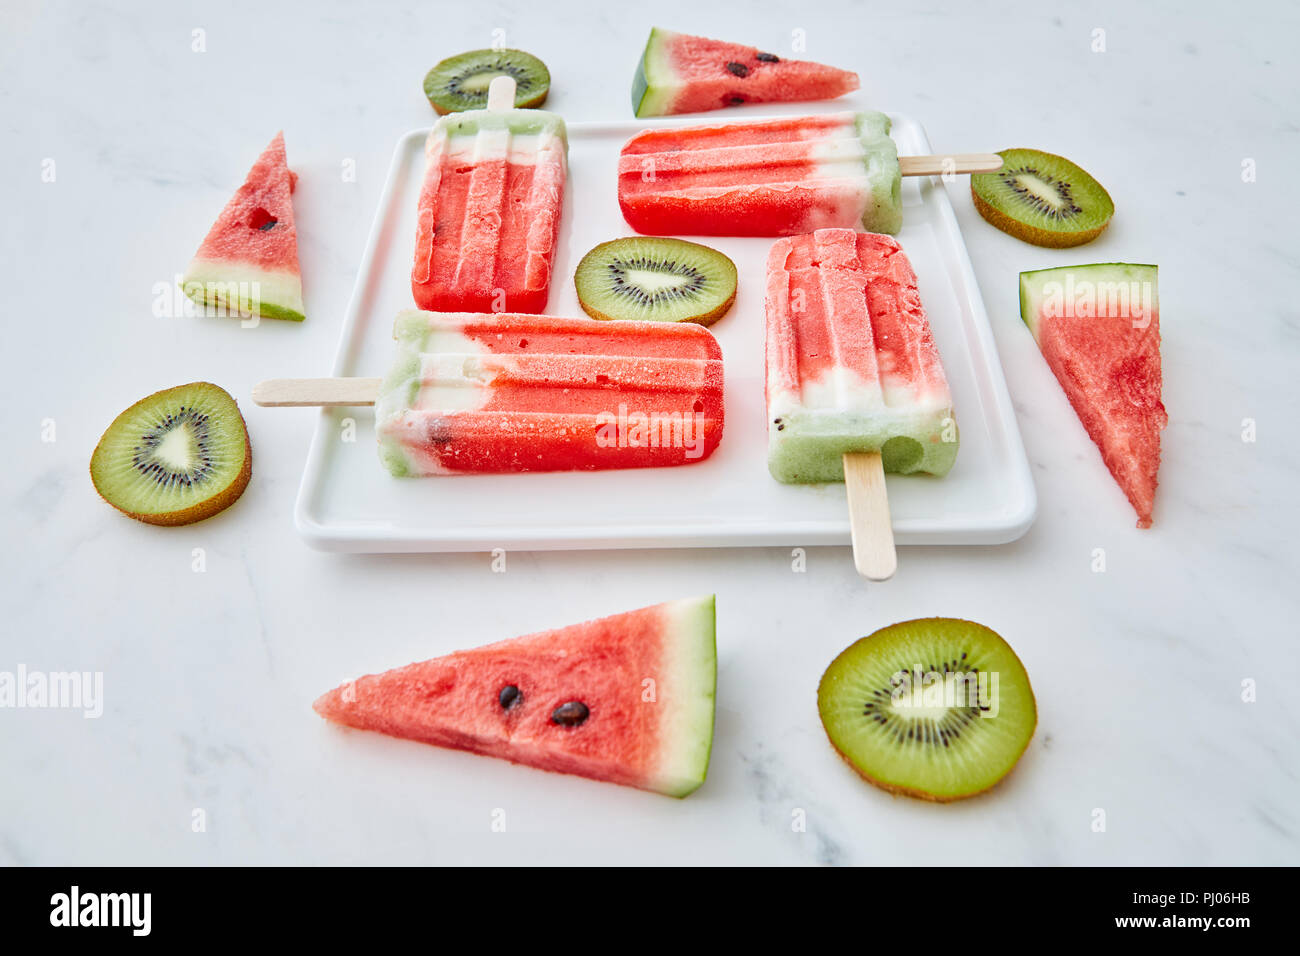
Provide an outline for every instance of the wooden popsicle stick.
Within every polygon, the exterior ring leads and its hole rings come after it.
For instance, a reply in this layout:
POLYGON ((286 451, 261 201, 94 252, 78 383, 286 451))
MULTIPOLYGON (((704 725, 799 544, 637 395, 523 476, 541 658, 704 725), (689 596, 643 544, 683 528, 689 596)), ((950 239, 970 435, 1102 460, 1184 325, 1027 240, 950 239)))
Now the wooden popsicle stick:
POLYGON ((486 109, 497 112, 513 109, 515 103, 516 81, 512 76, 501 75, 492 79, 489 85, 486 109))
POLYGON ((899 156, 900 172, 902 176, 913 176, 980 173, 995 172, 1002 168, 1003 162, 1002 158, 996 154, 951 154, 953 155, 899 156))
POLYGON ((309 407, 366 406, 375 404, 382 378, 327 378, 273 379, 260 382, 253 387, 252 396, 255 404, 267 407, 309 407))
POLYGON ((883 581, 893 576, 897 567, 897 559, 888 504, 882 458, 878 452, 845 453, 842 458, 846 483, 855 565, 860 574, 872 581, 883 581))

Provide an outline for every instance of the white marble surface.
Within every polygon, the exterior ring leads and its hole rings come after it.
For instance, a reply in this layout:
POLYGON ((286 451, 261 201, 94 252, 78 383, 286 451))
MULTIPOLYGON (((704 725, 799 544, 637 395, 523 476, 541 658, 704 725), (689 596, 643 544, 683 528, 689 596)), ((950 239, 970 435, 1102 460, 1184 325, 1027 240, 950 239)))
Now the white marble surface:
POLYGON ((255 409, 248 390, 259 378, 326 370, 396 136, 431 120, 419 80, 437 58, 492 42, 495 28, 551 65, 554 108, 572 120, 627 117, 630 70, 652 20, 635 4, 375 3, 7 3, 0 18, 0 116, 6 395, 0 414, 10 455, 0 474, 0 669, 103 672, 103 714, 0 709, 0 863, 480 863, 1300 863, 1298 705, 1289 663, 1296 636, 1295 474, 1296 260, 1296 9, 1280 2, 1230 14, 1219 3, 1099 4, 1085 13, 1030 3, 833 3, 655 4, 654 23, 788 51, 792 30, 806 30, 808 57, 860 70, 863 102, 918 116, 940 152, 1034 145, 1078 159, 1112 190, 1119 214, 1098 243, 1070 253, 1031 248, 993 230, 975 215, 964 180, 950 187, 985 297, 1037 482, 1041 516, 1023 541, 998 548, 907 548, 896 580, 868 588, 855 576, 847 549, 812 549, 800 575, 785 550, 509 554, 506 574, 491 573, 488 555, 342 557, 310 551, 295 537, 290 515, 315 413, 255 409), (311 699, 343 678, 489 640, 711 589, 718 594, 720 669, 717 732, 708 784, 684 802, 329 727, 309 710, 311 699), (861 783, 830 751, 815 714, 816 679, 832 656, 856 637, 896 620, 940 614, 972 618, 998 629, 1023 656, 1040 702, 1040 728, 1018 771, 994 794, 946 808, 890 797, 861 783), (1018 270, 1107 259, 1160 263, 1168 428, 1155 528, 1142 532, 1017 317, 1018 270), (255 451, 255 476, 244 498, 223 516, 185 529, 156 529, 126 520, 97 499, 85 470, 91 448, 113 415, 149 390, 198 379, 217 381, 244 402, 255 451), (154 316, 152 287, 179 272, 249 162, 281 125, 301 181, 296 200, 309 321, 244 330, 227 322, 154 316), (1244 418, 1257 421, 1258 441, 1241 441, 1244 418), (191 52, 193 29, 206 30, 206 53, 191 52), (1093 549, 1105 548, 1107 571, 1092 572, 1093 549), (794 810, 807 812, 807 833, 792 832, 794 810), (1091 51, 1094 29, 1105 29, 1106 53, 1091 51), (491 831, 495 809, 506 810, 507 832, 491 831), (1257 182, 1242 182, 1244 159, 1255 160, 1257 182), (206 572, 192 571, 193 549, 206 551, 206 572), (206 832, 192 832, 194 809, 206 811, 206 832), (1241 701, 1246 679, 1256 681, 1257 702, 1241 701), (1094 808, 1106 811, 1106 832, 1092 830, 1094 808))

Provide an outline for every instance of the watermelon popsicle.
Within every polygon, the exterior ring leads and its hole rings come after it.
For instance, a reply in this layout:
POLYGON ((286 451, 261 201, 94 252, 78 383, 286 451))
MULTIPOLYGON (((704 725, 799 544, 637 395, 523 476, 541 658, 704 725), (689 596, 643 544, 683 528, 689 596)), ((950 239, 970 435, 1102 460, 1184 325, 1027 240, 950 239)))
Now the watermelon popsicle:
POLYGON ((376 426, 383 463, 396 476, 627 468, 688 464, 709 457, 721 439, 724 419, 722 359, 717 342, 705 328, 691 324, 609 321, 516 315, 444 314, 410 311, 399 316, 394 327, 399 349, 398 361, 382 383, 376 403, 376 426))
POLYGON ((955 461, 958 446, 950 390, 918 293, 916 275, 898 243, 889 236, 826 228, 812 234, 778 240, 769 253, 766 298, 767 320, 766 358, 770 472, 781 482, 843 481, 842 455, 847 452, 881 452, 886 471, 946 475, 955 461))
POLYGON ((520 312, 541 313, 546 307, 565 186, 567 142, 564 121, 555 114, 541 110, 513 109, 515 80, 504 75, 491 81, 487 109, 458 112, 439 118, 426 141, 426 171, 420 194, 417 232, 411 280, 414 299, 419 308, 438 311, 520 312))
POLYGON ((766 391, 769 440, 769 472, 780 481, 790 483, 842 481, 850 471, 850 507, 856 553, 859 546, 859 513, 866 512, 854 486, 867 470, 885 516, 875 530, 893 548, 881 471, 946 475, 956 459, 958 439, 948 382, 919 297, 916 275, 898 243, 888 236, 825 228, 808 235, 777 240, 769 255, 767 271, 766 391))
POLYGON ((895 234, 902 226, 901 176, 992 171, 1001 167, 1002 158, 992 154, 900 158, 890 134, 891 122, 883 112, 848 112, 725 125, 645 130, 627 142, 620 155, 618 190, 623 217, 636 231, 650 235, 780 236, 806 234, 822 228, 860 228, 870 232, 895 234))
POLYGON ((439 313, 408 310, 396 318, 397 359, 386 378, 276 379, 261 382, 253 389, 253 401, 262 406, 373 406, 381 460, 394 476, 612 469, 690 464, 708 458, 720 442, 724 425, 723 368, 720 348, 707 328, 689 323, 602 321, 521 314, 439 313))

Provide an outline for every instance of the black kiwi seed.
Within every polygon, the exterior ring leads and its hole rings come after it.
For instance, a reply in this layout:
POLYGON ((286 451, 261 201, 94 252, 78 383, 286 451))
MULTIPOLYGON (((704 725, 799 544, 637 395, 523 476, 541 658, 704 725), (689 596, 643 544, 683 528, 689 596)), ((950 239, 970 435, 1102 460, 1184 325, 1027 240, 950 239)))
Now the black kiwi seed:
POLYGON ((499 703, 502 708, 506 710, 510 710, 520 702, 522 698, 522 694, 516 685, 511 684, 502 688, 499 694, 499 703))
POLYGON ((164 489, 179 486, 192 487, 208 479, 211 465, 210 438, 207 415, 182 405, 177 412, 168 415, 155 426, 140 437, 140 444, 133 448, 132 464, 138 473, 164 489), (153 456, 153 452, 172 431, 181 426, 189 426, 194 442, 194 459, 189 468, 173 468, 153 456))
POLYGON ((747 77, 750 71, 748 67, 739 62, 731 61, 726 64, 726 68, 733 74, 739 77, 747 77))
POLYGON ((780 62, 779 58, 773 54, 762 52, 756 53, 756 59, 762 62, 775 63, 780 62))
POLYGON ((579 726, 589 718, 589 709, 584 703, 577 701, 570 701, 561 705, 554 710, 551 717, 553 723, 563 726, 579 726))
POLYGON ((1082 208, 1073 200, 1070 183, 1041 173, 1036 167, 1028 165, 1012 169, 1002 169, 998 174, 1006 188, 1019 195, 1021 199, 1037 212, 1054 219, 1068 219, 1083 212, 1082 208), (1061 201, 1061 206, 1054 205, 1031 191, 1022 185, 1019 176, 1031 175, 1048 183, 1057 193, 1061 201))
POLYGON ((657 257, 639 256, 633 258, 616 260, 609 263, 607 269, 611 285, 616 296, 626 299, 639 306, 650 307, 670 299, 693 298, 705 286, 706 278, 696 267, 681 264, 669 257, 657 257), (670 289, 662 289, 649 292, 636 285, 629 283, 626 277, 630 270, 642 270, 679 275, 686 280, 683 285, 670 289))

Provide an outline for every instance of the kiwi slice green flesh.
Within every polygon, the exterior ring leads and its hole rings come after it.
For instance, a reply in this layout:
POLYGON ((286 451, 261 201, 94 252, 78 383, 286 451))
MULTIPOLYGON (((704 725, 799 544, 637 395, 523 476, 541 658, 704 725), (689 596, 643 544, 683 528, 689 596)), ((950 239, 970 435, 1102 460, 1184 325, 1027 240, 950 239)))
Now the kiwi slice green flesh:
POLYGON ((591 316, 598 319, 641 320, 691 322, 708 325, 726 313, 734 302, 737 286, 737 268, 730 258, 707 246, 678 239, 650 237, 630 237, 602 243, 587 253, 576 268, 575 281, 581 306, 591 316))
POLYGON ((822 723, 835 749, 862 777, 884 789, 942 803, 985 792, 1009 773, 1027 747, 1037 723, 1036 705, 1025 668, 1009 645, 992 630, 973 622, 947 618, 928 618, 891 625, 857 641, 838 656, 827 669, 818 687, 818 705, 822 723))
POLYGON ((90 465, 91 478, 99 494, 113 507, 142 522, 159 525, 179 525, 193 523, 225 509, 243 493, 251 475, 251 448, 245 423, 234 399, 226 391, 211 383, 197 382, 156 392, 131 406, 112 421, 93 453, 90 465))
POLYGON ((543 104, 549 92, 550 74, 544 63, 533 55, 520 50, 504 49, 485 49, 462 53, 439 62, 427 74, 424 80, 424 91, 431 104, 439 114, 486 108, 489 84, 499 75, 511 75, 516 81, 515 108, 535 108, 543 104))
POLYGON ((1068 247, 1086 243, 1094 239, 1105 229, 1114 213, 1114 203, 1105 189, 1089 174, 1071 161, 1060 156, 1032 149, 1007 149, 999 153, 1003 158, 1003 168, 997 172, 973 175, 971 181, 972 194, 977 209, 986 220, 999 229, 1026 242, 1046 247, 1068 247))

